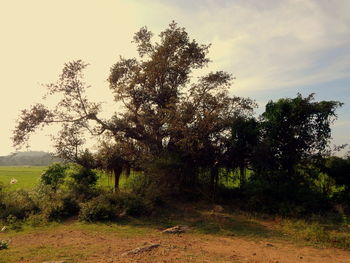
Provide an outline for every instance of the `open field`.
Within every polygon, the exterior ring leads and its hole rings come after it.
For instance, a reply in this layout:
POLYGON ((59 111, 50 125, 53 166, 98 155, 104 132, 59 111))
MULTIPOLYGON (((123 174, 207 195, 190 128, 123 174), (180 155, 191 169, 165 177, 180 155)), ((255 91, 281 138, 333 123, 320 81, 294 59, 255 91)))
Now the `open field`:
POLYGON ((215 213, 202 210, 194 211, 189 207, 185 206, 182 211, 177 211, 176 216, 162 217, 157 220, 125 218, 117 222, 88 224, 71 220, 61 223, 52 223, 46 226, 34 228, 26 226, 19 233, 12 230, 0 234, 0 240, 10 240, 9 249, 0 250, 0 263, 32 263, 55 260, 63 260, 70 263, 144 262, 160 263, 169 262, 209 262, 256 263, 293 263, 297 262, 330 263, 350 263, 350 252, 321 245, 313 246, 305 242, 297 242, 291 237, 280 231, 278 221, 250 219, 243 215, 226 213, 215 213), (190 226, 189 230, 182 234, 163 234, 160 230, 176 224, 184 224, 190 226), (151 244, 159 244, 159 246, 150 251, 139 253, 132 256, 123 254, 136 248, 151 244))
MULTIPOLYGON (((8 190, 13 190, 20 189, 31 190, 39 182, 41 174, 48 167, 44 166, 0 166, 0 181, 6 186, 8 190), (11 178, 15 178, 18 182, 15 184, 10 184, 11 178)), ((105 174, 101 172, 98 172, 99 178, 98 184, 106 186, 112 186, 113 184, 112 180, 105 174)))
POLYGON ((44 170, 47 167, 43 166, 0 166, 0 182, 1 182, 5 185, 11 190, 20 189, 18 188, 25 189, 31 189, 34 185, 38 183, 41 174, 44 170), (15 184, 13 184, 11 186, 10 182, 12 178, 14 178, 19 181, 15 184))

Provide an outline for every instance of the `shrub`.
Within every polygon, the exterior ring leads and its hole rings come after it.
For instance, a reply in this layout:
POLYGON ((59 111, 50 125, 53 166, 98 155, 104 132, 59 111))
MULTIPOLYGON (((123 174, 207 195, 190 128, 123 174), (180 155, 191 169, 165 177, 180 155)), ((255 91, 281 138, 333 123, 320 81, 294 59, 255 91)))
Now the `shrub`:
POLYGON ((148 200, 155 204, 160 205, 164 203, 164 199, 166 199, 166 194, 169 192, 163 189, 167 187, 162 184, 161 187, 158 179, 154 180, 154 176, 149 176, 141 172, 136 173, 132 173, 126 180, 122 188, 124 190, 130 192, 129 196, 139 197, 143 197, 144 200, 148 200))
POLYGON ((31 214, 27 217, 26 222, 27 224, 33 227, 43 226, 47 224, 48 221, 47 220, 44 215, 40 214, 31 214))
POLYGON ((0 250, 7 249, 8 249, 9 245, 9 242, 4 240, 0 240, 0 250))
POLYGON ((146 203, 139 197, 135 195, 129 195, 131 194, 127 195, 121 195, 119 196, 120 200, 120 206, 124 211, 125 215, 135 216, 139 216, 144 214, 147 212, 146 203))
POLYGON ((67 178, 66 182, 67 188, 70 191, 74 198, 80 201, 84 201, 93 197, 96 196, 96 188, 95 188, 97 181, 98 177, 96 172, 92 170, 79 165, 73 164, 67 171, 67 178))
POLYGON ((140 216, 146 214, 150 211, 152 207, 151 202, 147 202, 135 195, 131 194, 121 193, 117 193, 105 192, 94 198, 89 201, 80 204, 79 220, 91 222, 101 220, 110 220, 114 219, 119 215, 136 216, 140 216))
POLYGON ((41 183, 43 183, 45 185, 50 185, 53 190, 56 191, 60 185, 62 185, 64 181, 65 176, 65 172, 67 168, 67 166, 59 163, 53 163, 42 173, 41 178, 41 183))
POLYGON ((292 235, 295 239, 308 241, 316 243, 323 243, 329 241, 330 237, 328 232, 325 229, 325 228, 318 223, 310 223, 303 220, 294 221, 290 220, 286 220, 283 224, 283 228, 287 233, 292 235))
POLYGON ((70 201, 66 198, 59 198, 55 199, 51 199, 47 204, 43 206, 41 212, 44 217, 45 218, 49 221, 58 221, 64 218, 66 218, 75 214, 75 210, 73 214, 72 211, 72 205, 70 201))
POLYGON ((37 189, 35 199, 37 205, 43 217, 48 221, 56 221, 77 214, 79 207, 77 202, 70 194, 67 190, 62 190, 55 192, 51 191, 50 188, 44 185, 40 185, 37 189))
POLYGON ((13 230, 18 231, 22 229, 22 223, 18 218, 13 215, 9 215, 6 219, 6 224, 8 225, 9 229, 13 230))
POLYGON ((16 190, 18 191, 8 192, 3 192, 2 195, 0 202, 0 218, 4 219, 11 215, 15 216, 17 218, 22 219, 29 215, 29 214, 33 212, 38 211, 38 208, 34 202, 31 196, 27 191, 23 190, 16 190))
POLYGON ((66 198, 61 198, 57 197, 59 198, 52 199, 48 202, 42 206, 41 211, 42 214, 46 220, 51 221, 58 221, 73 215, 76 214, 72 207, 72 205, 70 201, 66 198))
POLYGON ((111 200, 108 198, 104 196, 99 196, 94 198, 87 202, 83 203, 80 204, 79 220, 84 221, 91 222, 101 220, 110 220, 115 218, 117 209, 115 204, 112 204, 111 200))

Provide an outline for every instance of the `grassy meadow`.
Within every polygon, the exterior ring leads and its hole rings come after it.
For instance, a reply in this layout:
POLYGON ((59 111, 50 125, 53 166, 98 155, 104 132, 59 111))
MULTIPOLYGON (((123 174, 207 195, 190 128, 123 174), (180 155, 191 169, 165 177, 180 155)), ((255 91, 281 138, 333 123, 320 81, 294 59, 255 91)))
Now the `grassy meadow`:
POLYGON ((28 190, 32 188, 39 182, 40 177, 42 173, 45 169, 47 167, 43 166, 0 166, 0 182, 2 182, 9 190, 24 189, 28 190), (18 182, 15 184, 10 184, 10 182, 12 178, 16 179, 18 182))
MULTIPOLYGON (((45 166, 0 166, 0 182, 4 184, 7 190, 15 190, 19 189, 30 190, 34 188, 38 184, 41 175, 47 167, 45 166), (16 179, 18 182, 15 184, 9 184, 12 178, 16 179)), ((106 174, 98 170, 99 179, 97 184, 109 187, 107 186, 113 186, 113 180, 106 174)))

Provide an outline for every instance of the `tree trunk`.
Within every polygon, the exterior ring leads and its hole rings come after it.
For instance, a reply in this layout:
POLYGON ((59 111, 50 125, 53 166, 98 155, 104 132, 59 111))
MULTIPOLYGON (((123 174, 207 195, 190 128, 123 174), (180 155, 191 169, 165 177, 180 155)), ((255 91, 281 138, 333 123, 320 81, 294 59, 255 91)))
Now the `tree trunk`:
POLYGON ((127 178, 130 176, 131 170, 131 166, 128 164, 127 163, 125 170, 125 174, 127 178))
POLYGON ((119 191, 119 180, 122 172, 122 168, 120 167, 116 167, 113 169, 114 173, 114 189, 116 192, 119 191))
POLYGON ((219 175, 218 167, 219 166, 215 165, 210 169, 210 180, 212 196, 213 200, 215 198, 218 182, 218 173, 219 175))
POLYGON ((244 164, 242 164, 239 166, 240 174, 240 188, 243 188, 246 182, 246 180, 245 169, 244 164))

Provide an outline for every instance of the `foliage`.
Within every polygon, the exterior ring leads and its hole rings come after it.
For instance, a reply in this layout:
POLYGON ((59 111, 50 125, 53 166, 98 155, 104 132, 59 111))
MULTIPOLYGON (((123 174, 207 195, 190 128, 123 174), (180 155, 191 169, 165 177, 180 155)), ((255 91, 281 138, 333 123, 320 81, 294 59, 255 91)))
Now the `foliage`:
POLYGON ((121 195, 118 197, 118 201, 120 206, 123 210, 124 215, 135 216, 139 216, 143 215, 147 213, 150 207, 147 207, 147 205, 144 200, 143 201, 140 197, 133 195, 128 194, 126 195, 121 195))
POLYGON ((9 242, 4 240, 0 240, 0 250, 7 249, 8 249, 9 245, 9 242))
POLYGON ((60 163, 55 163, 51 165, 42 173, 41 178, 41 182, 45 185, 50 185, 53 191, 57 191, 58 187, 63 184, 65 176, 65 172, 67 168, 67 166, 60 163))
POLYGON ((58 221, 73 215, 77 214, 78 210, 78 203, 76 199, 74 199, 70 192, 61 190, 56 192, 53 192, 50 187, 44 185, 40 185, 36 190, 36 194, 34 198, 36 204, 39 208, 40 213, 46 221, 58 221))
POLYGON ((82 166, 72 164, 68 170, 67 171, 67 178, 66 183, 67 187, 71 193, 73 195, 74 195, 77 200, 83 200, 90 197, 90 196, 94 195, 94 192, 98 177, 97 178, 97 173, 91 169, 86 168, 82 166))
POLYGON ((16 216, 12 215, 9 215, 6 219, 5 221, 9 228, 9 229, 13 230, 18 231, 22 229, 22 224, 23 222, 19 220, 16 216))
POLYGON ((189 194, 193 198, 199 191, 204 198, 215 201, 221 189, 228 190, 224 181, 238 170, 240 174, 240 189, 233 189, 244 207, 270 213, 298 216, 331 209, 333 202, 345 203, 349 199, 349 159, 328 158, 325 163, 331 136, 331 125, 337 116, 335 111, 343 104, 337 101, 314 101, 314 94, 304 97, 300 93, 294 98, 284 98, 267 103, 264 113, 258 118, 252 117, 257 103, 250 99, 233 96, 230 92, 233 76, 223 71, 210 72, 196 80, 191 79, 196 70, 205 68, 209 64, 208 53, 210 45, 200 44, 190 38, 185 29, 172 22, 159 36, 158 41, 153 39, 153 33, 143 26, 134 36, 138 57, 129 59, 121 57, 111 68, 108 81, 117 111, 108 119, 101 118, 101 104, 90 101, 87 96, 83 73, 88 65, 79 59, 65 64, 57 82, 47 85, 47 96, 54 96, 60 100, 53 108, 43 104, 36 104, 21 113, 13 134, 14 146, 22 146, 38 128, 61 123, 61 130, 53 136, 58 155, 66 160, 75 163, 67 168, 58 165, 50 167, 42 176, 42 184, 50 186, 57 194, 45 193, 39 200, 41 211, 46 211, 42 203, 51 202, 46 213, 49 218, 61 217, 67 214, 67 200, 73 200, 72 207, 81 202, 81 217, 91 221, 100 218, 110 218, 114 202, 117 209, 122 209, 131 214, 141 211, 144 204, 138 198, 142 197, 155 202, 165 196, 175 198, 183 197, 189 194), (99 168, 114 175, 114 192, 119 192, 119 182, 123 172, 127 179, 133 170, 141 173, 138 177, 131 176, 129 183, 131 193, 138 194, 137 198, 103 197, 96 187, 97 175, 93 168, 99 168), (85 142, 87 132, 99 140, 96 153, 81 150, 85 142), (251 171, 248 178, 246 170, 251 171))
POLYGON ((276 103, 271 101, 266 105, 266 110, 262 115, 263 137, 263 143, 267 145, 268 149, 268 153, 267 158, 272 158, 268 163, 270 167, 265 167, 263 158, 257 166, 258 169, 272 169, 289 177, 295 177, 297 174, 297 165, 309 161, 312 156, 319 156, 325 153, 331 136, 331 132, 330 125, 336 117, 335 111, 342 103, 335 101, 327 101, 313 102, 314 98, 314 93, 304 98, 299 93, 296 98, 279 99, 276 103))
POLYGON ((240 174, 240 187, 244 186, 246 179, 245 171, 248 166, 251 165, 252 160, 256 153, 259 142, 260 135, 261 131, 260 126, 258 122, 255 118, 248 118, 239 117, 233 120, 231 134, 232 133, 230 142, 229 143, 229 151, 227 155, 227 160, 228 162, 227 167, 233 169, 239 168, 240 174))
POLYGON ((95 186, 97 182, 98 177, 96 172, 86 166, 85 167, 78 164, 65 164, 55 163, 48 167, 42 175, 41 180, 42 185, 50 186, 51 189, 55 192, 60 189, 69 191, 72 196, 73 197, 78 200, 82 200, 89 197, 94 194, 95 186))
POLYGON ((91 222, 101 220, 110 220, 115 218, 117 210, 115 205, 112 204, 109 199, 103 196, 98 196, 84 203, 81 203, 80 205, 79 220, 84 221, 91 222))
POLYGON ((126 176, 129 177, 131 167, 131 163, 136 163, 136 154, 137 150, 134 148, 132 143, 127 143, 122 141, 115 143, 111 142, 107 140, 102 141, 99 147, 95 159, 96 157, 98 167, 103 170, 110 174, 113 173, 114 175, 114 189, 117 190, 119 189, 119 181, 123 170, 127 171, 126 172, 126 176))
POLYGON ((138 197, 130 194, 112 193, 107 192, 100 195, 86 202, 80 204, 79 220, 91 222, 101 220, 110 220, 114 219, 119 216, 123 215, 132 216, 139 216, 145 214, 149 208, 145 203, 145 202, 138 197))
POLYGON ((20 219, 24 218, 32 212, 38 211, 38 208, 30 195, 27 191, 21 190, 14 191, 7 192, 1 193, 0 191, 0 219, 5 219, 10 216, 13 216, 20 219))
MULTIPOLYGON (((151 39, 153 34, 145 27, 135 34, 134 40, 139 54, 139 58, 128 59, 122 58, 112 66, 110 75, 108 79, 116 104, 124 107, 107 121, 98 116, 101 109, 100 104, 89 101, 85 94, 86 87, 82 72, 88 65, 80 60, 66 63, 57 83, 47 85, 48 96, 56 95, 62 97, 53 110, 42 104, 36 104, 27 110, 23 110, 14 132, 13 141, 15 146, 21 146, 37 128, 47 125, 61 123, 63 128, 54 138, 59 156, 78 163, 80 153, 79 148, 84 142, 84 130, 96 136, 106 134, 114 139, 112 159, 106 164, 101 165, 113 171, 118 178, 125 165, 143 169, 150 163, 157 163, 159 156, 169 153, 182 162, 180 171, 169 173, 172 181, 180 185, 192 185, 196 180, 196 170, 191 168, 203 167, 207 169, 222 163, 225 158, 226 144, 233 119, 239 116, 251 115, 255 104, 252 100, 231 96, 228 91, 231 85, 232 75, 222 71, 212 72, 200 78, 197 83, 191 83, 191 75, 194 70, 206 67, 209 61, 207 57, 209 45, 201 45, 190 39, 185 29, 172 22, 167 29, 160 33, 160 41, 154 43, 151 39), (131 154, 124 149, 132 149, 131 154)), ((211 178, 216 178, 217 167, 212 170, 211 178)))
POLYGON ((347 191, 350 191, 350 157, 340 158, 342 157, 333 156, 328 158, 327 158, 325 163, 324 170, 328 175, 336 181, 339 185, 343 185, 345 186, 347 191))
POLYGON ((37 227, 44 226, 48 224, 48 220, 44 214, 36 214, 32 213, 26 218, 25 223, 33 227, 37 227))

